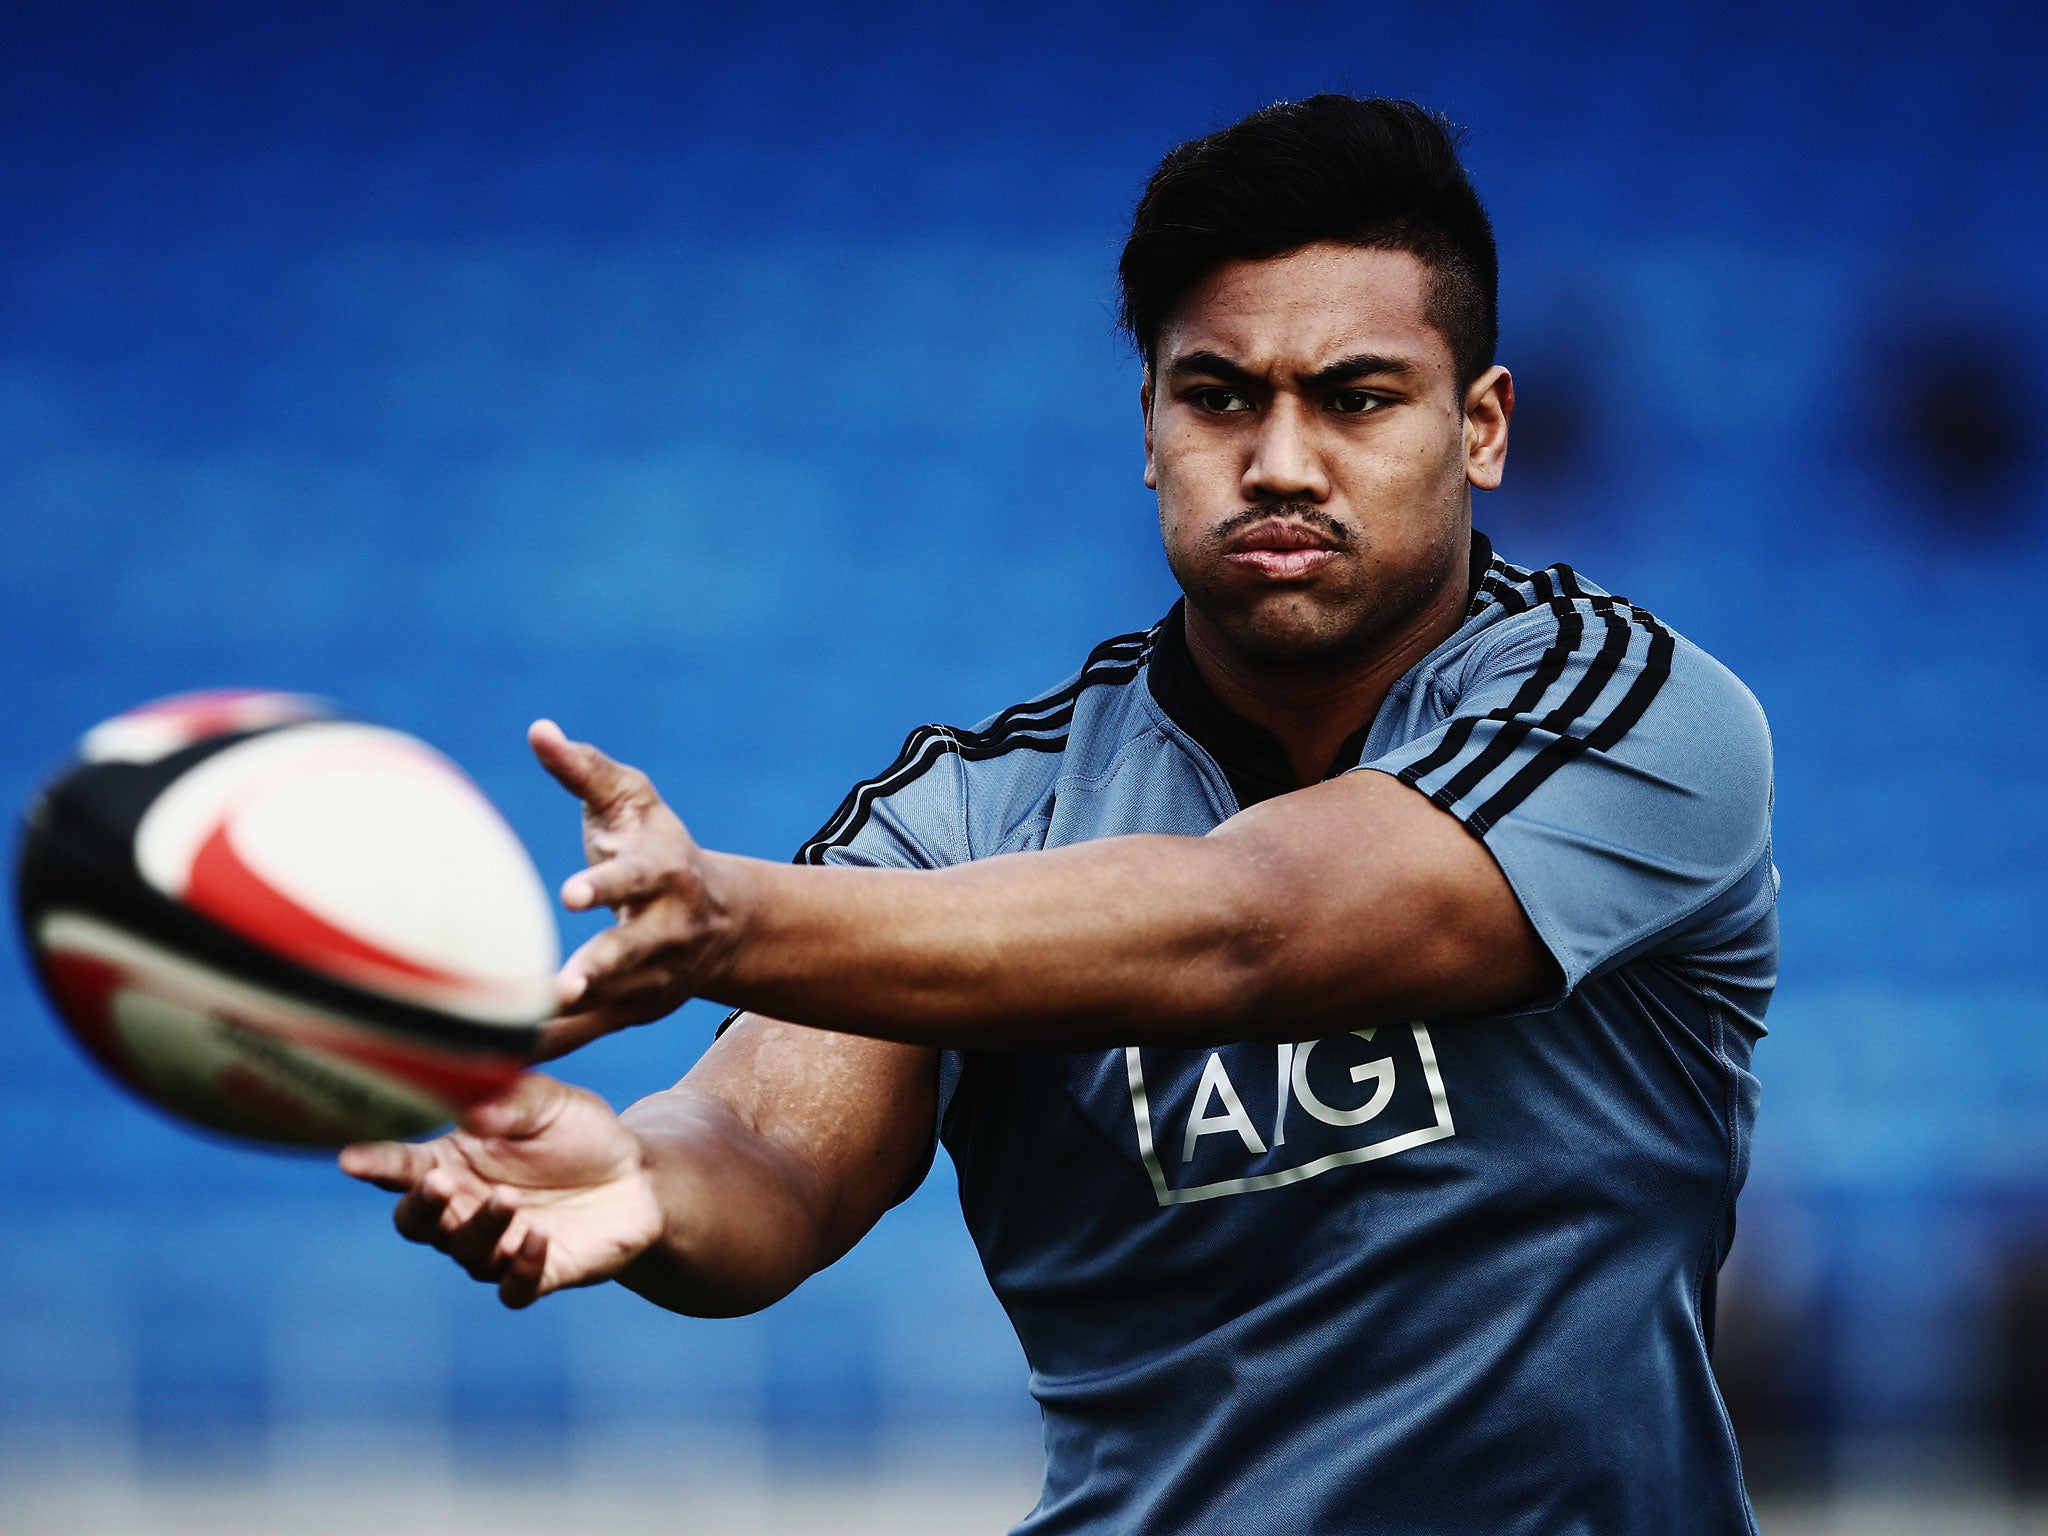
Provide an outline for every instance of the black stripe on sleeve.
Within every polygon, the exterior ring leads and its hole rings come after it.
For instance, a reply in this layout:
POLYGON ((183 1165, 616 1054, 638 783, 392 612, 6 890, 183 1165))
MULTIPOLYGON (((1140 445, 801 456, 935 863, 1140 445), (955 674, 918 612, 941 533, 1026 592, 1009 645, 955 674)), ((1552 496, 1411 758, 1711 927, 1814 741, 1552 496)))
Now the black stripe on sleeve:
POLYGON ((1041 698, 1010 707, 996 716, 982 732, 958 732, 963 739, 976 736, 986 739, 999 738, 1014 731, 1036 728, 1037 717, 1064 712, 1070 716, 1072 705, 1086 688, 1104 679, 1097 675, 1102 669, 1137 665, 1151 648, 1151 633, 1144 633, 1117 637, 1098 646, 1088 656, 1080 673, 1065 687, 1041 698))
MULTIPOLYGON (((1617 745, 1646 712, 1670 676, 1675 643, 1671 634, 1647 611, 1632 608, 1634 620, 1650 635, 1650 644, 1641 669, 1622 698, 1601 721, 1583 736, 1560 735, 1529 761, 1508 782, 1467 819, 1467 825, 1480 836, 1517 807, 1561 767, 1587 750, 1606 751, 1617 745)), ((1632 626, 1611 614, 1608 621, 1620 627, 1625 639, 1632 626)))
POLYGON ((1509 761, 1532 733, 1564 734, 1597 700, 1619 666, 1627 645, 1627 626, 1607 615, 1607 632, 1602 645, 1560 703, 1541 718, 1532 713, 1537 705, 1564 676, 1571 659, 1585 642, 1585 616, 1574 607, 1560 622, 1558 636, 1506 710, 1495 712, 1502 722, 1487 745, 1459 767, 1457 772, 1431 797, 1439 806, 1448 810, 1509 761))
POLYGON ((1534 734, 1550 737, 1478 811, 1460 817, 1479 836, 1516 807, 1562 765, 1589 748, 1612 747, 1645 712, 1669 673, 1673 639, 1652 616, 1621 598, 1588 592, 1569 565, 1559 564, 1529 573, 1497 561, 1506 576, 1523 579, 1517 587, 1490 572, 1481 589, 1514 614, 1546 605, 1557 618, 1558 632, 1508 705, 1484 714, 1455 718, 1435 747, 1397 775, 1412 787, 1456 763, 1455 774, 1428 797, 1440 808, 1458 816, 1458 805, 1515 758, 1534 734), (1595 722, 1588 719, 1625 664, 1637 628, 1651 635, 1643 672, 1615 706, 1595 722), (1535 712, 1567 673, 1572 658, 1584 651, 1589 616, 1602 620, 1603 640, 1564 699, 1538 719, 1535 712), (1500 724, 1483 748, 1472 751, 1472 737, 1487 720, 1500 724))
POLYGON ((1433 751, 1402 770, 1398 777, 1411 786, 1456 759, 1480 722, 1488 718, 1505 721, 1534 709, 1549 686, 1548 680, 1539 681, 1547 668, 1561 673, 1565 660, 1577 642, 1576 628, 1568 637, 1563 629, 1583 623, 1576 610, 1558 600, 1549 588, 1548 573, 1536 573, 1534 580, 1542 599, 1550 604, 1559 617, 1560 635, 1541 659, 1536 674, 1524 684, 1507 706, 1483 715, 1456 718, 1433 751))
POLYGON ((914 730, 890 768, 875 778, 862 782, 850 792, 823 828, 799 850, 794 862, 816 865, 822 863, 824 853, 833 846, 842 846, 855 836, 870 816, 875 801, 911 783, 954 747, 945 727, 932 725, 914 730))
POLYGON ((877 802, 911 784, 949 753, 970 761, 987 760, 1015 750, 1054 752, 1064 750, 1076 703, 1087 688, 1134 679, 1149 654, 1153 637, 1150 631, 1117 637, 1094 648, 1077 677, 1057 691, 1002 711, 981 732, 928 724, 912 732, 890 768, 853 788, 819 831, 798 852, 793 862, 819 866, 831 848, 848 846, 867 823, 877 802))

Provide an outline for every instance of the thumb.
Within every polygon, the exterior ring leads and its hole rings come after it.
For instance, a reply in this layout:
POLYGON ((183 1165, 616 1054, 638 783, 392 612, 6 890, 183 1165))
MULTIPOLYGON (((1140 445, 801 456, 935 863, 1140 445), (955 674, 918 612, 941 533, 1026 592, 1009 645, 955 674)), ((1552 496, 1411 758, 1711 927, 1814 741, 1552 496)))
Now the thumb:
POLYGON ((552 1124, 572 1096, 570 1088, 559 1080, 539 1073, 522 1073, 506 1090, 496 1096, 479 1101, 465 1109, 457 1122, 463 1131, 479 1137, 509 1140, 526 1139, 540 1134, 552 1124))
POLYGON ((353 1143, 340 1151, 337 1161, 342 1171, 352 1177, 392 1192, 405 1192, 435 1166, 435 1158, 431 1150, 424 1145, 394 1142, 353 1143))

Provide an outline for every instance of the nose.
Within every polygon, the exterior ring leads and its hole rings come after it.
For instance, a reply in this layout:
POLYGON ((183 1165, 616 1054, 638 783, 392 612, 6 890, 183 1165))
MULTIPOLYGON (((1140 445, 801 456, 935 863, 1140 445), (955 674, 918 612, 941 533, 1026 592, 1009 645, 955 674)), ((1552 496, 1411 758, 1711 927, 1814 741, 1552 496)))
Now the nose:
POLYGON ((1328 477, 1315 443, 1312 424, 1304 419, 1304 403, 1282 394, 1263 412, 1240 485, 1248 501, 1287 500, 1325 501, 1329 493, 1328 477))

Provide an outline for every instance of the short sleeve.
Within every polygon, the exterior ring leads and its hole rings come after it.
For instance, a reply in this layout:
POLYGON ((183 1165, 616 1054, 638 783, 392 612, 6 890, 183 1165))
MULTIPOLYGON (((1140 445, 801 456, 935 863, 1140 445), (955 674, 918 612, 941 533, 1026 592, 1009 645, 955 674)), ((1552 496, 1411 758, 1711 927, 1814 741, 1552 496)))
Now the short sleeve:
POLYGON ((925 726, 911 733, 895 761, 884 772, 853 787, 821 829, 797 852, 794 863, 933 869, 967 861, 973 856, 968 844, 964 768, 955 734, 943 726, 925 726))
MULTIPOLYGON (((912 732, 889 769, 853 787, 818 832, 801 847, 792 862, 815 865, 925 869, 944 867, 970 858, 966 840, 965 787, 956 741, 946 727, 929 725, 912 732)), ((721 1036, 746 1009, 733 1009, 715 1031, 721 1036)))
POLYGON ((1472 664, 1444 721, 1417 739, 1359 766, 1390 774, 1424 794, 1485 842, 1563 974, 1565 992, 1639 954, 1707 947, 1736 912, 1774 899, 1770 861, 1771 751, 1767 723, 1754 698, 1727 669, 1643 611, 1613 598, 1583 598, 1558 610, 1543 608, 1502 621, 1503 638, 1472 664))
MULTIPOLYGON (((884 772, 853 787, 821 828, 798 852, 792 862, 822 866, 936 869, 972 858, 967 836, 966 787, 962 761, 954 734, 943 726, 927 726, 911 733, 895 761, 884 772)), ((934 1142, 957 1089, 964 1063, 956 1052, 939 1052, 937 1114, 934 1124, 934 1142)), ((897 1198, 906 1199, 929 1170, 931 1150, 897 1198)), ((746 1010, 735 1009, 717 1026, 722 1035, 746 1010)))

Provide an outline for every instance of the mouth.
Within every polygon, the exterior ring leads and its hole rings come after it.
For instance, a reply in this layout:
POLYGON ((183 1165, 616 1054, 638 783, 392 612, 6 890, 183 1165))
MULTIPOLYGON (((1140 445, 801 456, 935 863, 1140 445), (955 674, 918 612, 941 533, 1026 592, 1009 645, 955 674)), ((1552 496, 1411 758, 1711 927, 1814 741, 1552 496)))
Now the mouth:
POLYGON ((1268 581, 1293 581, 1303 579, 1337 558, 1338 542, 1327 534, 1299 523, 1268 521, 1245 530, 1228 540, 1224 557, 1234 566, 1268 581))

